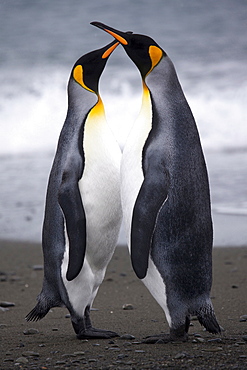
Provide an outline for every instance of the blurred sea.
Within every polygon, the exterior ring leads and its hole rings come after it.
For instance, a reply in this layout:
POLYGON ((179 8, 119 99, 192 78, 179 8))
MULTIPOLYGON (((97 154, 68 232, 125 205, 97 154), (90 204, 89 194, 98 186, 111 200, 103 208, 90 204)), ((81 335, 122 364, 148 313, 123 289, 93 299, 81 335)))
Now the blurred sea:
MULTIPOLYGON (((173 61, 186 96, 196 119, 208 167, 214 217, 218 220, 220 215, 237 215, 242 228, 234 227, 240 223, 228 221, 226 228, 233 238, 221 242, 216 240, 216 244, 241 244, 247 241, 247 188, 246 184, 247 164, 247 2, 242 0, 204 0, 154 0, 150 2, 143 0, 103 0, 51 0, 1 0, 0 5, 0 192, 0 239, 40 241, 46 188, 48 177, 60 131, 65 118, 67 107, 66 85, 74 62, 82 55, 111 42, 111 37, 88 23, 97 20, 122 30, 149 35, 164 49, 173 61), (238 233, 242 233, 242 241, 236 240, 238 233)), ((108 121, 122 148, 128 132, 139 111, 141 102, 141 83, 138 71, 119 46, 109 60, 100 82, 100 91, 105 105, 108 121)), ((216 230, 226 218, 220 218, 216 230)))

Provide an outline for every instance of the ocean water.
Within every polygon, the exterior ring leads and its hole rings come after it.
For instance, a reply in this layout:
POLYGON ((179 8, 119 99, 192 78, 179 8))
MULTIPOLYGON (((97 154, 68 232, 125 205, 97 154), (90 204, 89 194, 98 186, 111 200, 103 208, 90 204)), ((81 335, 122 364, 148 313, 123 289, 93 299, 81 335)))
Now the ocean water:
MULTIPOLYGON (((172 60, 197 123, 208 167, 213 214, 238 215, 247 219, 247 189, 246 185, 247 165, 247 26, 247 2, 240 0, 206 0, 202 2, 195 0, 154 0, 150 2, 143 0, 107 0, 103 1, 91 0, 39 0, 1 0, 0 5, 0 191, 0 238, 33 241, 40 241, 46 188, 49 173, 61 128, 65 118, 67 107, 66 85, 74 62, 82 55, 111 42, 111 37, 88 23, 96 19, 121 30, 150 35, 165 50, 172 60)), ((122 148, 130 128, 138 114, 141 102, 141 82, 138 70, 119 46, 109 60, 100 82, 100 91, 105 105, 108 122, 122 148)), ((234 236, 230 243, 235 243, 234 236)))

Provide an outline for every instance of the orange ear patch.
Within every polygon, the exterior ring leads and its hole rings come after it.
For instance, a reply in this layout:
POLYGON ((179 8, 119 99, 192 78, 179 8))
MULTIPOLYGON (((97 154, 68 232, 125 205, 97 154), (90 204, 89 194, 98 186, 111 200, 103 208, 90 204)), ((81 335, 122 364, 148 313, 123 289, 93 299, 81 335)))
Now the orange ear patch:
POLYGON ((78 65, 74 68, 73 73, 73 77, 77 83, 79 83, 82 87, 91 92, 95 92, 94 91, 87 87, 84 82, 83 79, 83 67, 80 65, 78 65))
POLYGON ((154 67, 158 64, 161 59, 163 55, 163 52, 159 47, 152 45, 149 48, 149 54, 152 64, 150 71, 147 73, 150 73, 154 67))

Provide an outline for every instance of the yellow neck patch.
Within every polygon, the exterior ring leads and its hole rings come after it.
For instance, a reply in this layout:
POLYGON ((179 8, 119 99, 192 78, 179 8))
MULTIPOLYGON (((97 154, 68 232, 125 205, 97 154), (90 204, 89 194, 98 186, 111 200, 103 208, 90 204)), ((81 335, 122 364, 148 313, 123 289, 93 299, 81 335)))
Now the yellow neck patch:
POLYGON ((148 73, 148 75, 159 62, 161 59, 163 55, 163 52, 159 47, 152 45, 149 48, 149 54, 152 64, 151 68, 148 73))
POLYGON ((80 65, 78 65, 74 68, 73 73, 73 77, 77 83, 78 83, 85 89, 91 92, 95 93, 95 92, 86 86, 83 80, 83 67, 80 65))

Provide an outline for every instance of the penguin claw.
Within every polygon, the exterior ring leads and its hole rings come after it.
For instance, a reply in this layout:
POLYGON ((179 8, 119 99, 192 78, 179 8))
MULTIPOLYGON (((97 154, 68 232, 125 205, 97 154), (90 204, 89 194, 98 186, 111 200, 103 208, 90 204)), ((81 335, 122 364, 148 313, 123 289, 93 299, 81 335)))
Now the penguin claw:
POLYGON ((100 329, 98 329, 91 327, 82 332, 77 334, 77 338, 80 339, 107 339, 115 337, 119 337, 119 333, 118 335, 116 332, 100 329))

